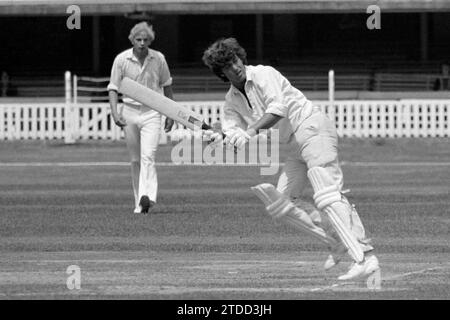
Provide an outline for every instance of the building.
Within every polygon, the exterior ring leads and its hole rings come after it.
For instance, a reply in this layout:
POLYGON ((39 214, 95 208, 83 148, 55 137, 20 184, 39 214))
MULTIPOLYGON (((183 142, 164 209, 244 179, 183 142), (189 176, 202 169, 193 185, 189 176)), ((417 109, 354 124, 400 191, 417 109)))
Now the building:
POLYGON ((20 0, 0 2, 0 71, 6 71, 11 78, 21 76, 32 77, 61 76, 66 69, 81 75, 108 76, 115 55, 130 46, 127 36, 131 27, 138 21, 147 20, 153 23, 157 35, 153 47, 163 52, 175 73, 194 70, 195 74, 208 71, 201 64, 201 53, 210 43, 219 37, 235 36, 247 49, 250 63, 269 63, 289 72, 314 75, 332 68, 341 73, 406 72, 437 73, 450 56, 450 0, 427 0, 376 0, 381 12, 381 29, 367 29, 367 19, 372 15, 366 10, 374 1, 338 0, 300 0, 296 1, 266 0, 241 1, 235 0, 196 0, 186 1, 176 0, 166 1, 158 0, 123 1, 111 0, 77 0, 77 5, 80 10, 80 29, 68 29, 67 22, 74 11, 68 10, 73 1, 20 0))

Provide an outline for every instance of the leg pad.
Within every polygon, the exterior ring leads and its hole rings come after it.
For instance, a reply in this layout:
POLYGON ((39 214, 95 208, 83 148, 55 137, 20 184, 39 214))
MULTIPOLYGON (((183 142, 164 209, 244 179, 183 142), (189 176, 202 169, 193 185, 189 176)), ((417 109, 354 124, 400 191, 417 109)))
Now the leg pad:
POLYGON ((354 261, 359 262, 364 261, 364 253, 361 245, 351 231, 349 226, 345 224, 345 217, 350 217, 351 214, 350 209, 342 200, 342 196, 339 190, 325 168, 319 167, 314 167, 308 170, 308 177, 310 180, 315 193, 314 197, 317 207, 326 213, 333 227, 341 240, 348 250, 350 255, 354 261))
POLYGON ((276 190, 274 186, 270 184, 264 183, 251 188, 254 193, 261 199, 266 206, 266 209, 271 216, 275 219, 292 226, 301 231, 305 232, 330 246, 334 247, 338 245, 337 241, 331 237, 327 235, 323 229, 315 225, 307 213, 294 205, 289 199, 276 190))

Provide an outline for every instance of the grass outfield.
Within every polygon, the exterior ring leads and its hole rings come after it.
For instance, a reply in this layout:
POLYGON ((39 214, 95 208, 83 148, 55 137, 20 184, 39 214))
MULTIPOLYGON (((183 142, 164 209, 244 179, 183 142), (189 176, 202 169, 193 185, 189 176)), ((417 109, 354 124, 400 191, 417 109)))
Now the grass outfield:
MULTIPOLYGON (((336 277, 346 271, 348 260, 327 273, 321 268, 327 253, 323 245, 287 226, 274 223, 248 187, 263 182, 275 183, 277 176, 261 177, 258 167, 158 166, 159 188, 158 204, 151 215, 133 215, 131 183, 126 150, 123 142, 90 142, 67 146, 58 141, 30 142, 1 142, 0 148, 0 299, 26 298, 97 299, 332 299, 450 299, 450 199, 450 150, 447 139, 401 139, 373 140, 343 139, 340 148, 346 185, 352 191, 349 197, 355 203, 365 226, 374 243, 382 268, 382 290, 368 290, 365 281, 337 282, 336 277), (80 265, 82 275, 81 290, 68 290, 66 286, 66 268, 70 265, 80 265), (116 162, 101 166, 101 162, 116 162), (73 166, 63 166, 70 161, 73 166)), ((157 157, 160 163, 170 161, 170 146, 161 146, 157 157)))

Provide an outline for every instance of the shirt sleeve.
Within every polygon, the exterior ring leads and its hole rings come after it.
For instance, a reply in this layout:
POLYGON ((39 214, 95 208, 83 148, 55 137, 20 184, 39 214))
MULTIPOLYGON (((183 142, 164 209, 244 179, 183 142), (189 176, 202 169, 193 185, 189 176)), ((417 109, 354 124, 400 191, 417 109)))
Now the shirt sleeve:
POLYGON ((267 108, 265 112, 277 115, 281 117, 287 117, 288 111, 288 106, 284 102, 284 97, 282 91, 283 82, 283 78, 280 73, 273 68, 268 67, 263 74, 258 77, 259 78, 256 82, 256 87, 260 90, 264 103, 267 108))
POLYGON ((123 74, 121 64, 121 60, 118 55, 114 60, 113 65, 111 71, 110 81, 107 87, 108 91, 112 90, 117 91, 123 78, 123 74))
POLYGON ((248 126, 246 122, 238 112, 234 109, 233 105, 228 102, 225 102, 224 111, 224 119, 222 125, 222 129, 223 133, 228 134, 229 134, 238 128, 240 128, 246 130, 248 126))
POLYGON ((163 54, 161 54, 160 74, 160 86, 163 87, 169 86, 172 85, 172 78, 169 69, 168 65, 165 58, 163 54))

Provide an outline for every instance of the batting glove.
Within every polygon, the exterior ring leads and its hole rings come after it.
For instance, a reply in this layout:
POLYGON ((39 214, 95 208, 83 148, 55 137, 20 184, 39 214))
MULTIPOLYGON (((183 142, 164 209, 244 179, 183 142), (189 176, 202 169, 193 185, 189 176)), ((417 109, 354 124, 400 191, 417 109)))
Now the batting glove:
POLYGON ((202 130, 202 135, 203 141, 214 141, 221 140, 222 138, 222 134, 219 132, 214 131, 210 129, 208 130, 202 130))
POLYGON ((242 149, 245 145, 251 138, 252 136, 256 135, 256 131, 254 129, 250 129, 246 131, 240 128, 239 128, 235 130, 225 138, 225 143, 226 143, 235 147, 239 149, 242 149))
POLYGON ((223 137, 222 133, 208 129, 210 130, 202 130, 202 137, 203 141, 207 141, 211 142, 208 144, 214 148, 215 148, 223 144, 223 137))

